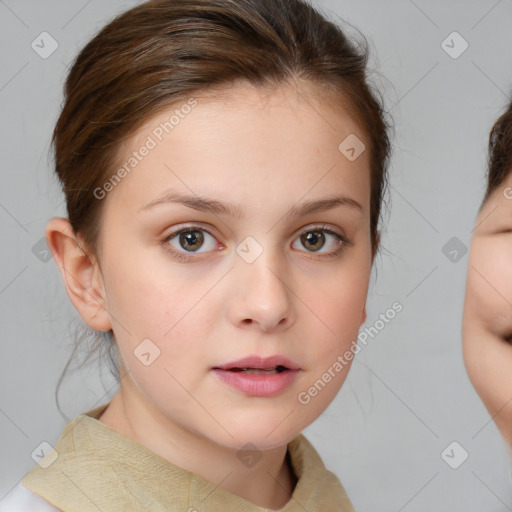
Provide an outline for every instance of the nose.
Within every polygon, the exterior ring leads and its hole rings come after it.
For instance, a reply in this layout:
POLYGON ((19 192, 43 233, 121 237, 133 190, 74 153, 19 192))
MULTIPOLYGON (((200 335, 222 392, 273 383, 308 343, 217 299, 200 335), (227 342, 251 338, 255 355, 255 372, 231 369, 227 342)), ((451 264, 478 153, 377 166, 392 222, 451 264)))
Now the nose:
POLYGON ((254 262, 248 263, 240 257, 235 265, 235 270, 232 274, 233 284, 230 295, 229 314, 231 322, 238 327, 256 327, 266 332, 289 328, 295 321, 295 309, 293 301, 294 296, 288 273, 284 271, 284 265, 277 262, 277 258, 270 255, 270 251, 265 250, 254 262))

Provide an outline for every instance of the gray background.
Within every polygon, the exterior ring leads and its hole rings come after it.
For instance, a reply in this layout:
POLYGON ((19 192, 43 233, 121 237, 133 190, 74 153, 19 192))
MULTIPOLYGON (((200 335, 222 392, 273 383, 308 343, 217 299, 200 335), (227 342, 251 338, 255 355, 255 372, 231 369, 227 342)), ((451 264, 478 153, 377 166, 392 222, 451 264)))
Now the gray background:
MULTIPOLYGON (((491 511, 512 510, 511 465, 507 448, 467 378, 461 357, 461 319, 467 260, 461 249, 469 245, 474 219, 483 193, 487 135, 493 122, 503 108, 512 89, 512 4, 510 0, 453 1, 399 0, 334 0, 314 2, 325 11, 356 26, 368 37, 374 52, 375 83, 382 89, 396 125, 395 150, 391 168, 390 208, 383 234, 384 252, 377 260, 368 299, 368 327, 397 300, 404 308, 357 356, 343 389, 325 413, 304 432, 321 454, 327 466, 340 477, 358 512, 491 511), (470 44, 459 58, 452 58, 442 48, 442 41, 455 30, 470 44), (460 444, 451 459, 456 461, 464 449, 470 456, 458 469, 452 469, 440 455, 453 440, 460 444), (446 256, 444 247, 454 236, 458 245, 458 262, 446 256)), ((80 321, 69 302, 55 264, 37 252, 48 218, 65 214, 63 198, 52 174, 48 153, 51 132, 58 115, 67 65, 93 34, 119 12, 140 2, 115 0, 18 0, 0 0, 0 29, 1 55, 0 88, 1 124, 0 223, 2 238, 2 261, 0 277, 2 348, 0 379, 0 499, 35 465, 30 453, 43 441, 55 443, 67 421, 58 413, 53 396, 57 380, 68 357, 74 332, 80 321), (30 45, 45 30, 57 40, 59 47, 48 59, 42 59, 30 45)), ((70 417, 107 401, 116 390, 113 379, 95 363, 66 380, 61 395, 63 410, 70 417)), ((452 52, 462 49, 461 40, 454 40, 452 52)))

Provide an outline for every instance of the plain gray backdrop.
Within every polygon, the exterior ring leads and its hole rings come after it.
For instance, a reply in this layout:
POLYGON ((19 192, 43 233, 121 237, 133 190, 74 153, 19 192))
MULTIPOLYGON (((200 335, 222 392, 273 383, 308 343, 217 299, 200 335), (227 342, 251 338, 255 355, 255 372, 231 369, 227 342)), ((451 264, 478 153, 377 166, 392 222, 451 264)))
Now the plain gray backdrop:
MULTIPOLYGON (((512 510, 511 464, 506 446, 466 376, 461 353, 461 323, 469 241, 476 214, 484 190, 487 134, 508 100, 512 89, 512 2, 508 0, 453 1, 399 0, 321 0, 313 2, 336 21, 340 17, 363 32, 371 44, 375 84, 382 90, 395 124, 394 150, 390 171, 390 205, 383 230, 383 253, 377 258, 367 305, 368 319, 362 330, 371 326, 398 300, 404 309, 362 347, 338 396, 321 417, 304 431, 321 455, 327 467, 338 475, 358 512, 480 512, 512 510)), ((0 0, 0 29, 1 55, 0 88, 1 126, 0 221, 2 240, 0 287, 2 342, 0 405, 0 498, 7 494, 35 464, 31 454, 41 442, 55 443, 67 421, 58 413, 53 396, 57 380, 69 356, 79 317, 71 306, 55 262, 45 257, 43 240, 46 221, 53 216, 65 216, 63 197, 52 173, 52 163, 48 158, 50 136, 59 113, 67 67, 81 47, 115 15, 141 2, 116 0, 0 0), (47 31, 59 46, 45 59, 31 45, 47 31)), ((96 363, 65 380, 61 395, 63 411, 71 417, 106 401, 116 392, 115 383, 104 368, 101 376, 96 363)))

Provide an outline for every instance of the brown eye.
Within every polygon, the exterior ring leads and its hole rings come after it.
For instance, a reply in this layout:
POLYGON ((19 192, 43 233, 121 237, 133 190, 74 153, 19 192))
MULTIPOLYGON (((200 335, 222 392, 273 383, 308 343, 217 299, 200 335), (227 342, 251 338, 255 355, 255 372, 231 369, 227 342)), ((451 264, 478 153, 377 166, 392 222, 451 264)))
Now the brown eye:
POLYGON ((306 248, 311 248, 311 250, 315 251, 322 248, 325 243, 325 236, 322 232, 316 231, 311 231, 301 235, 301 241, 306 248))
POLYGON ((197 253, 198 254, 204 253, 213 250, 217 247, 217 240, 206 230, 202 228, 194 226, 192 226, 177 231, 167 236, 163 241, 173 252, 177 256, 197 253))
POLYGON ((195 251, 200 248, 200 247, 204 241, 204 236, 200 230, 196 230, 194 231, 189 231, 180 233, 178 239, 180 246, 184 249, 188 250, 195 251))
POLYGON ((315 253, 326 256, 339 254, 347 246, 352 245, 350 241, 344 236, 332 230, 322 227, 314 227, 303 232, 297 240, 301 243, 302 247, 306 248, 308 253, 315 253))

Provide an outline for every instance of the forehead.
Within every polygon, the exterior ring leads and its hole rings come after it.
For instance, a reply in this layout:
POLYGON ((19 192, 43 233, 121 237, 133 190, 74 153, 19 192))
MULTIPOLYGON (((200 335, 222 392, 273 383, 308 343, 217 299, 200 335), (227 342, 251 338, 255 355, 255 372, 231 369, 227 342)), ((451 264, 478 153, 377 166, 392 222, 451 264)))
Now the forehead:
POLYGON ((124 194, 151 197, 166 187, 179 186, 184 192, 202 194, 212 191, 218 196, 229 195, 250 202, 250 196, 258 195, 269 200, 285 194, 300 198, 314 188, 327 190, 343 183, 344 191, 359 195, 358 201, 366 203, 369 195, 369 151, 364 150, 357 160, 351 162, 341 153, 340 146, 347 137, 354 136, 368 147, 368 143, 358 124, 345 106, 343 98, 337 100, 330 95, 321 96, 319 87, 309 85, 288 85, 273 89, 262 89, 242 83, 228 90, 220 90, 213 95, 194 95, 194 108, 182 107, 193 104, 186 99, 152 117, 122 146, 119 155, 119 166, 151 138, 155 146, 130 174, 119 189, 124 194))
MULTIPOLYGON (((182 110, 186 112, 178 121, 189 119, 188 123, 206 126, 218 125, 238 121, 243 123, 244 118, 251 116, 251 124, 246 124, 247 131, 272 119, 280 124, 283 130, 291 131, 296 127, 300 131, 305 132, 303 125, 294 125, 297 120, 307 118, 311 127, 307 132, 313 142, 319 127, 322 132, 329 130, 340 135, 348 131, 352 133, 357 132, 363 139, 362 128, 358 123, 356 109, 341 91, 335 92, 332 87, 308 81, 303 81, 287 82, 264 87, 257 86, 246 81, 238 81, 228 85, 210 87, 206 90, 193 93, 172 105, 162 109, 160 113, 156 114, 139 127, 123 145, 122 150, 136 148, 147 135, 153 132, 157 126, 169 120, 172 113, 182 110), (196 106, 192 108, 186 105, 193 101, 196 106), (263 122, 257 123, 258 117, 263 122)), ((165 137, 170 139, 179 135, 179 126, 188 124, 180 121, 172 129, 172 137, 165 137)))

